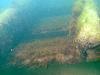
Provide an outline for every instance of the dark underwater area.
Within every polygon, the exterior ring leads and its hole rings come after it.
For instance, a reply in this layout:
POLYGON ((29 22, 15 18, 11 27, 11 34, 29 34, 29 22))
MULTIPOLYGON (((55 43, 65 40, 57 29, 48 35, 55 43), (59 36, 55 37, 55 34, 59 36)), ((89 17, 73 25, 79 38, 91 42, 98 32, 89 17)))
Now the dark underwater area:
POLYGON ((54 63, 50 63, 48 66, 48 68, 46 67, 33 68, 23 67, 13 67, 9 68, 11 67, 7 68, 3 68, 0 70, 0 74, 3 75, 19 75, 17 74, 26 75, 85 75, 83 74, 88 75, 99 75, 100 73, 99 68, 100 70, 100 63, 98 62, 89 62, 91 63, 87 63, 73 64, 64 64, 54 63))
MULTIPOLYGON (((71 54, 74 54, 72 49, 72 52, 68 51, 69 52, 69 56, 67 59, 66 52, 67 52, 66 49, 72 47, 72 46, 68 44, 71 44, 70 40, 73 38, 69 37, 75 34, 74 33, 74 29, 70 30, 73 32, 71 35, 70 32, 69 33, 71 23, 69 23, 73 21, 72 17, 74 4, 76 0, 42 0, 44 1, 38 0, 16 0, 14 1, 12 0, 12 3, 7 5, 8 6, 1 10, 1 6, 0 8, 0 18, 2 14, 7 8, 8 10, 7 9, 8 16, 10 11, 11 12, 13 12, 6 19, 9 19, 2 22, 0 21, 0 68, 0 75, 100 75, 100 61, 99 57, 100 53, 99 54, 100 49, 100 45, 98 45, 92 48, 88 51, 90 54, 86 61, 80 62, 81 61, 78 55, 75 55, 76 58, 74 59, 73 57, 70 61, 71 56, 72 58, 71 54), (93 54, 94 56, 92 57, 91 55, 93 54), (95 57, 95 53, 97 57, 95 57), (66 58, 66 62, 65 60, 66 58)), ((98 0, 94 0, 98 9, 97 11, 100 12, 99 3, 100 1, 98 0)), ((99 15, 100 17, 100 13, 98 13, 99 15)))

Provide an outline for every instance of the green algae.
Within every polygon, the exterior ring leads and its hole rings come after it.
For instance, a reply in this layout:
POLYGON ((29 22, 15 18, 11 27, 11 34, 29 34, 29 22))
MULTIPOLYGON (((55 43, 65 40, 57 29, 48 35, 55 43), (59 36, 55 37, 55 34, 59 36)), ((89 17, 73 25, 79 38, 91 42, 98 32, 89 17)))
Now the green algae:
POLYGON ((86 2, 84 6, 84 8, 81 14, 78 19, 77 24, 78 32, 77 39, 79 39, 81 43, 82 42, 87 42, 85 41, 89 40, 87 41, 91 43, 100 42, 100 31, 99 27, 100 29, 99 21, 99 17, 97 12, 96 7, 93 0, 90 0, 86 1, 86 2))

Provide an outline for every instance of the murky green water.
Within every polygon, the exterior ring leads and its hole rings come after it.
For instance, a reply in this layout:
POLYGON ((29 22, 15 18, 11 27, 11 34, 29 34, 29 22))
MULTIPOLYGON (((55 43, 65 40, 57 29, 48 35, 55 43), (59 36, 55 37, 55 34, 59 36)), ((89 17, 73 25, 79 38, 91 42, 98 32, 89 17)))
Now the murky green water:
MULTIPOLYGON (((66 32, 67 28, 66 26, 66 30, 63 29, 63 26, 70 24, 68 23, 70 19, 70 18, 74 12, 73 13, 74 3, 74 2, 78 0, 2 0, 2 1, 0 0, 0 75, 100 75, 100 62, 91 62, 76 64, 63 64, 53 63, 48 65, 48 67, 31 68, 27 67, 22 67, 22 65, 19 67, 9 67, 10 65, 5 66, 5 64, 9 64, 8 59, 14 57, 10 54, 13 54, 14 56, 12 49, 16 48, 17 45, 26 41, 42 39, 53 38, 58 37, 67 36, 68 32, 67 31, 66 32), (40 27, 40 32, 38 34, 39 29, 38 28, 39 26, 43 28, 41 28, 40 27), (48 32, 47 34, 44 32, 48 32), (41 26, 44 25, 43 27, 41 26), (43 33, 42 35, 41 32, 43 33), (51 30, 50 28, 51 26, 51 30), (58 28, 58 32, 57 30, 58 28), (68 18, 65 18, 66 17, 68 18), (43 21, 44 20, 46 21, 43 21), (48 25, 50 26, 47 26, 48 25), (42 29, 42 31, 41 30, 42 29)), ((100 16, 100 10, 99 6, 100 0, 93 0, 98 2, 96 2, 96 3, 98 14, 99 18, 100 16)), ((95 49, 99 52, 100 48, 95 49)), ((76 10, 77 12, 77 9, 74 10, 74 11, 76 10)), ((100 55, 99 53, 98 56, 100 55)))
POLYGON ((49 65, 46 69, 45 67, 35 68, 31 69, 33 68, 24 68, 26 67, 22 68, 20 68, 14 67, 16 68, 12 67, 14 68, 8 68, 0 70, 0 75, 100 75, 100 62, 89 62, 91 63, 87 63, 75 64, 56 64, 58 63, 49 64, 49 65))

